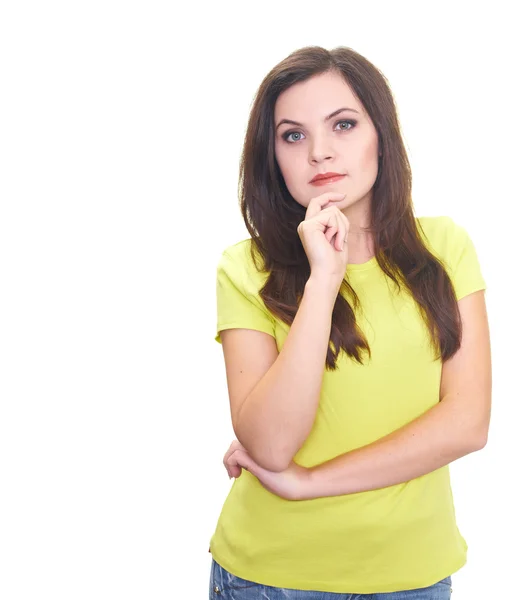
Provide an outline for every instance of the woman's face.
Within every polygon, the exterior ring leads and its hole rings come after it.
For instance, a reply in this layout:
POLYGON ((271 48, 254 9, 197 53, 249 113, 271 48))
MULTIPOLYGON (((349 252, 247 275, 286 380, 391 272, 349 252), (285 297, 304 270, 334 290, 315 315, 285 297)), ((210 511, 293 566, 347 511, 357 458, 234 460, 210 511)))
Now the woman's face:
POLYGON ((275 155, 290 194, 302 206, 307 207, 311 199, 329 191, 346 194, 346 198, 338 206, 341 210, 356 204, 364 205, 368 210, 371 205, 371 191, 378 173, 378 136, 372 121, 343 78, 336 73, 328 72, 313 77, 303 82, 295 84, 281 94, 276 101, 274 113, 275 141, 275 155), (340 178, 324 180, 319 184, 310 182, 317 174, 338 173, 340 178))

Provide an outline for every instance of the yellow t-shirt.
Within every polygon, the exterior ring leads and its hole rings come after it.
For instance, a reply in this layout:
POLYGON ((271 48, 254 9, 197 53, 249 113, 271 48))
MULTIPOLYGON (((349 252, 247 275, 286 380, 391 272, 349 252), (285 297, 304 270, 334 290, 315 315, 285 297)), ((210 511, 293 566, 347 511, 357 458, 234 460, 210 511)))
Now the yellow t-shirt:
MULTIPOLYGON (((450 482, 449 466, 444 467, 407 482, 372 491, 301 501, 285 500, 266 490, 247 470, 234 482, 222 509, 210 546, 214 559, 228 571, 239 577, 269 586, 343 593, 371 593, 390 592, 429 586, 459 570, 466 562, 467 544, 457 528, 450 482)), ((411 296, 406 292, 399 294, 373 258, 364 264, 348 264, 347 275, 361 302, 356 318, 371 347, 372 359, 365 355, 363 366, 341 353, 336 372, 324 371, 320 400, 313 429, 294 459, 298 464, 311 467, 370 443, 400 428, 434 406, 439 400, 442 361, 435 360, 427 329, 411 296)), ((257 272, 249 255, 250 239, 226 248, 217 268, 217 342, 221 329, 246 328, 263 331, 274 337, 280 351, 290 329, 267 310, 257 292, 267 276, 257 272)), ((443 261, 454 284, 457 299, 486 288, 473 243, 464 228, 445 217, 419 217, 428 248, 443 261)))

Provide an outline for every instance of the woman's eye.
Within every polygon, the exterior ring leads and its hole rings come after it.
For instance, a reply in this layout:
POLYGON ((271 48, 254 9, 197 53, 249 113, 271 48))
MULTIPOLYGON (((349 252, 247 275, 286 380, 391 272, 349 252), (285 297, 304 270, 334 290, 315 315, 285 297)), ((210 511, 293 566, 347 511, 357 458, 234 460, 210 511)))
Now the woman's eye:
POLYGON ((354 121, 346 120, 342 120, 337 123, 337 125, 340 125, 339 129, 346 130, 352 129, 355 125, 355 123, 354 121), (342 125, 346 125, 348 127, 342 127, 342 125))
POLYGON ((291 142, 298 141, 300 140, 302 135, 301 132, 288 132, 284 134, 283 137, 285 140, 291 142), (288 139, 292 136, 300 136, 293 139, 288 139))

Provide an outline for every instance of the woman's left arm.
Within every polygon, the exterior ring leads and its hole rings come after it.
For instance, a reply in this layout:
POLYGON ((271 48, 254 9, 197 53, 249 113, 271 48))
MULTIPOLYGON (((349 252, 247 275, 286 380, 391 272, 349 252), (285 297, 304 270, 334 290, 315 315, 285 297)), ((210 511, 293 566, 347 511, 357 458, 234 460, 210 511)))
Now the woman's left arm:
POLYGON ((440 402, 421 416, 394 432, 366 446, 347 453, 309 470, 309 488, 315 490, 313 497, 341 495, 381 488, 405 482, 431 472, 446 465, 463 456, 483 448, 487 440, 491 409, 491 359, 489 330, 483 289, 459 300, 463 332, 460 350, 442 366, 440 402))
POLYGON ((267 489, 287 499, 298 500, 349 494, 382 488, 405 482, 436 470, 463 456, 483 448, 487 440, 491 408, 491 361, 489 329, 484 294, 482 289, 463 298, 458 302, 462 320, 462 339, 460 348, 453 357, 443 364, 442 371, 439 403, 418 418, 388 435, 372 443, 344 454, 310 469, 292 463, 288 469, 278 474, 258 468, 243 449, 233 454, 236 463, 253 473, 267 489))

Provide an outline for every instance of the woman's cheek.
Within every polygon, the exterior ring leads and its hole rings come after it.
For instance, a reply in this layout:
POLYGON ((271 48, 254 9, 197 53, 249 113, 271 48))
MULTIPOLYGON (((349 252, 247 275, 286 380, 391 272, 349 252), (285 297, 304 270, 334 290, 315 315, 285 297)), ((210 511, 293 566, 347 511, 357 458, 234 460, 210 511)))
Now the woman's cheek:
POLYGON ((363 172, 371 176, 374 172, 376 177, 378 170, 378 157, 377 140, 375 139, 372 143, 367 146, 363 154, 362 167, 363 172))

